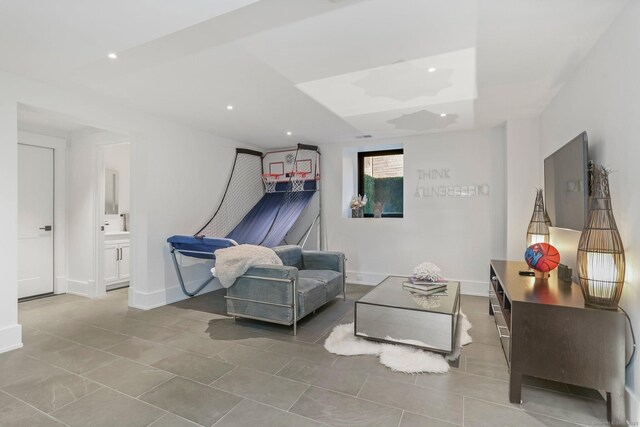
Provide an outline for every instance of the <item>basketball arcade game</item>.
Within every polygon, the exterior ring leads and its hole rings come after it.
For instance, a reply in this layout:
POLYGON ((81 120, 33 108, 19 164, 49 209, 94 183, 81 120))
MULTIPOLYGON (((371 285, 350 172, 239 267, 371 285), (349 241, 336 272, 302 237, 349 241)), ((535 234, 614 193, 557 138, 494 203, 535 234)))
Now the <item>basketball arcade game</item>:
POLYGON ((268 152, 264 154, 253 150, 237 149, 232 172, 220 204, 211 219, 193 236, 173 236, 167 239, 177 276, 184 294, 195 297, 214 277, 209 278, 192 292, 186 289, 176 254, 199 259, 215 260, 215 250, 241 244, 252 244, 270 247, 294 242, 304 247, 316 223, 318 234, 318 246, 322 235, 320 219, 321 207, 319 189, 319 166, 320 154, 316 146, 300 144, 295 148, 268 152), (317 211, 304 213, 317 192, 317 211), (308 222, 312 223, 300 234, 301 226, 308 222), (300 235, 295 241, 294 234, 300 235), (314 214, 312 221, 309 214, 314 214))

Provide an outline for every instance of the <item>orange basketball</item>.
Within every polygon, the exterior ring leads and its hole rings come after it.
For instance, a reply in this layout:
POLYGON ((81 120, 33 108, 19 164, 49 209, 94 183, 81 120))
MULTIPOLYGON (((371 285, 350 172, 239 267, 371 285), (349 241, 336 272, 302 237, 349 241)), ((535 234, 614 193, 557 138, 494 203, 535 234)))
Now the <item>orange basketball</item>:
POLYGON ((535 243, 527 248, 525 252, 525 260, 530 267, 541 272, 548 272, 556 268, 560 261, 560 255, 555 247, 547 243, 535 243))

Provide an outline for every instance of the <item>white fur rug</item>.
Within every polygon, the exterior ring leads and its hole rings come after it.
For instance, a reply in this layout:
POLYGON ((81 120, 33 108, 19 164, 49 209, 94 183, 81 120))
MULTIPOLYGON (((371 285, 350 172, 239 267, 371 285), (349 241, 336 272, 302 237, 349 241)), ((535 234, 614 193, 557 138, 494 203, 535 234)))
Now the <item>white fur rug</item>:
MULTIPOLYGON (((409 373, 419 373, 423 372, 434 373, 443 373, 448 372, 449 368, 448 360, 454 360, 459 357, 461 346, 471 343, 472 339, 468 332, 472 326, 465 315, 460 311, 460 324, 457 331, 455 351, 446 357, 440 354, 407 346, 375 342, 354 336, 354 323, 345 324, 336 326, 325 342, 324 348, 331 353, 345 356, 360 355, 373 355, 378 356, 381 363, 394 371, 409 373)), ((393 340, 389 336, 385 339, 393 340)))

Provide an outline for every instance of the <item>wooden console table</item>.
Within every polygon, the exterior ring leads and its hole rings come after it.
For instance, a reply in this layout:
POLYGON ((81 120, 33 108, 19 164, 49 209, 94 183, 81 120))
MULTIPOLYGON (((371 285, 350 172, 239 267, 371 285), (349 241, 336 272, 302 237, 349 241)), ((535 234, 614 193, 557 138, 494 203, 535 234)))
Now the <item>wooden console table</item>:
POLYGON ((522 376, 527 375, 607 391, 607 418, 613 425, 625 425, 625 318, 622 312, 588 308, 586 306, 578 283, 565 283, 557 279, 557 271, 552 272, 550 279, 542 280, 529 276, 521 276, 518 272, 529 269, 524 262, 492 260, 490 270, 490 302, 489 311, 494 317, 510 372, 509 398, 512 403, 521 403, 522 376))

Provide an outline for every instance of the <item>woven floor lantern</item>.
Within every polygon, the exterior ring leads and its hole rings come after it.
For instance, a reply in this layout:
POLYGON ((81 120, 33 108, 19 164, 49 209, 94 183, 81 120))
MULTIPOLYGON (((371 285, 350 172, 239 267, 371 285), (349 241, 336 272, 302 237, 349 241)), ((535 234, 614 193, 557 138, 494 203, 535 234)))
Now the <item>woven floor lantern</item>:
POLYGON ((536 189, 536 196, 533 213, 527 230, 526 241, 527 247, 528 247, 536 243, 549 243, 549 227, 547 224, 548 217, 544 206, 543 193, 542 189, 536 189))
POLYGON ((608 178, 609 171, 600 165, 591 165, 590 170, 591 192, 589 203, 589 212, 586 224, 579 241, 577 259, 580 285, 587 305, 599 308, 616 310, 623 289, 625 273, 625 254, 621 238, 612 212, 608 178))

